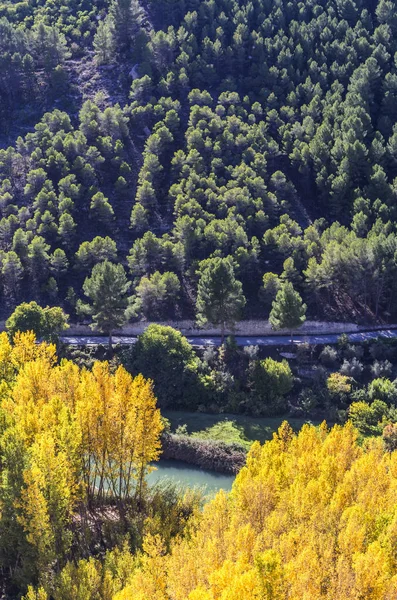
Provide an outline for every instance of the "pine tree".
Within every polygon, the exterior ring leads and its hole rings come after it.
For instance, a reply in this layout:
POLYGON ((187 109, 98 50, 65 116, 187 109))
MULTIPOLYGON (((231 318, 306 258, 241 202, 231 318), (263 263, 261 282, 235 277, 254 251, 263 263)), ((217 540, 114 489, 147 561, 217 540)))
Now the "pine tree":
POLYGON ((114 0, 110 8, 110 15, 114 25, 115 34, 114 34, 116 45, 120 51, 126 50, 130 50, 144 23, 145 17, 144 11, 137 0, 114 0))
POLYGON ((108 333, 109 337, 109 345, 111 348, 112 342, 112 332, 117 328, 122 326, 126 319, 126 312, 128 301, 127 294, 131 284, 127 279, 124 268, 121 264, 115 265, 106 260, 94 266, 90 277, 86 279, 83 285, 83 290, 86 296, 91 300, 91 304, 78 303, 78 311, 82 314, 87 314, 92 316, 93 322, 91 327, 100 331, 108 333))
POLYGON ((277 330, 284 329, 290 330, 291 334, 291 344, 293 341, 292 330, 301 326, 306 321, 306 304, 303 304, 300 294, 296 291, 291 282, 286 282, 278 292, 272 305, 272 309, 269 317, 269 321, 273 329, 277 330))
POLYGON ((107 18, 99 23, 96 34, 94 38, 93 44, 95 51, 96 60, 98 64, 107 64, 113 61, 115 50, 115 36, 113 20, 109 18, 107 18))
POLYGON ((246 301, 242 291, 242 284, 235 277, 234 269, 230 258, 215 258, 206 261, 199 281, 196 307, 197 309, 197 319, 200 325, 207 323, 221 326, 221 341, 224 342, 224 334, 226 325, 233 326, 240 317, 241 313, 246 301))

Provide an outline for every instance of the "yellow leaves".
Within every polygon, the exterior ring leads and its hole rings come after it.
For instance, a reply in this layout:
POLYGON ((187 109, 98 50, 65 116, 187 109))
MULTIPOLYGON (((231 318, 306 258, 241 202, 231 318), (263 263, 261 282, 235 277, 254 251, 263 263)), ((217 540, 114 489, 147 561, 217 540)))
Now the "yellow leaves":
POLYGON ((71 538, 66 528, 75 505, 77 485, 76 477, 65 453, 57 450, 56 443, 50 434, 44 433, 35 441, 30 450, 30 467, 24 471, 25 486, 22 490, 19 506, 20 511, 19 520, 25 529, 27 541, 36 548, 38 565, 44 573, 46 566, 56 559, 65 555, 69 549, 71 538))
POLYGON ((22 491, 22 497, 20 507, 23 514, 18 518, 25 530, 28 542, 37 548, 39 554, 43 559, 43 564, 46 564, 55 558, 53 551, 54 536, 50 526, 50 519, 46 500, 44 494, 45 482, 44 475, 38 466, 35 465, 25 472, 24 478, 26 486, 22 491))
MULTIPOLYGON (((102 590, 102 570, 100 562, 92 558, 88 560, 81 560, 77 565, 73 562, 69 562, 59 575, 57 579, 57 592, 55 600, 69 600, 78 599, 87 600, 93 598, 100 598, 102 590)), ((112 596, 110 596, 102 600, 111 600, 112 596)))
POLYGON ((69 407, 75 413, 77 403, 81 400, 80 370, 78 366, 71 361, 63 359, 60 364, 52 369, 51 372, 50 383, 52 394, 61 399, 63 403, 69 407))
POLYGON ((273 440, 262 447, 255 443, 248 457, 247 465, 238 476, 230 495, 218 494, 205 509, 189 539, 176 542, 167 563, 167 590, 172 600, 268 600, 391 600, 397 589, 397 553, 395 549, 397 536, 397 463, 393 456, 382 452, 380 443, 372 443, 365 449, 358 447, 356 439, 357 435, 350 423, 343 427, 334 427, 329 432, 324 425, 317 429, 311 426, 305 426, 298 435, 291 435, 285 424, 273 440))
POLYGON ((203 587, 199 587, 194 590, 189 594, 188 599, 189 600, 214 600, 214 597, 211 591, 207 590, 203 587))
POLYGON ((18 332, 15 336, 12 345, 6 332, 0 334, 0 380, 9 385, 12 383, 20 369, 30 362, 41 359, 47 362, 51 366, 55 364, 56 358, 56 349, 54 345, 44 343, 36 344, 35 336, 32 332, 22 333, 18 332))
POLYGON ((96 362, 91 371, 81 370, 70 361, 63 361, 55 367, 55 347, 47 344, 36 344, 33 333, 17 334, 14 339, 14 345, 10 344, 6 335, 0 335, 0 368, 9 378, 10 388, 3 391, 2 408, 15 425, 27 447, 33 446, 37 437, 45 433, 50 433, 60 450, 66 452, 75 471, 81 471, 81 478, 90 497, 96 492, 100 497, 110 491, 121 500, 131 497, 133 490, 140 498, 144 490, 144 478, 150 462, 158 459, 160 452, 160 438, 163 426, 151 383, 140 376, 134 378, 121 367, 113 374, 107 362, 96 362))
POLYGON ((16 368, 18 370, 29 362, 39 359, 42 359, 50 364, 51 366, 55 364, 56 360, 56 346, 53 344, 41 343, 37 345, 35 335, 33 332, 20 333, 22 332, 17 332, 14 337, 11 357, 12 361, 16 368))
POLYGON ((98 488, 98 493, 103 494, 108 488, 120 500, 130 497, 135 483, 137 495, 141 496, 144 486, 144 477, 150 462, 158 459, 160 452, 160 437, 163 427, 160 412, 156 407, 156 399, 153 393, 152 384, 140 375, 134 378, 120 366, 114 375, 110 370, 109 363, 95 363, 92 372, 83 370, 81 374, 81 388, 76 408, 76 412, 82 433, 83 444, 88 462, 88 483, 89 493, 93 495, 94 487, 98 488))
MULTIPOLYGON (((103 562, 92 558, 85 560, 81 560, 77 563, 69 562, 56 578, 54 600, 99 600, 113 600, 118 594, 122 588, 126 589, 129 581, 133 576, 136 562, 125 543, 123 546, 107 553, 103 562)), ((128 595, 122 596, 126 598, 132 598, 128 595)))
MULTIPOLYGON (((167 544, 155 522, 149 519, 142 553, 133 558, 126 547, 108 554, 103 565, 96 561, 82 561, 78 567, 68 567, 62 577, 69 573, 69 588, 73 593, 58 598, 95 597, 108 600, 394 600, 397 592, 397 471, 393 455, 383 454, 379 443, 371 443, 364 449, 357 446, 355 429, 348 425, 330 430, 305 426, 298 435, 292 435, 286 426, 265 446, 254 445, 244 469, 237 479, 231 494, 219 493, 194 519, 187 536, 173 542, 170 554, 166 553, 167 544)), ((124 442, 140 444, 139 435, 127 437, 124 430, 128 423, 149 423, 143 415, 156 412, 149 383, 141 378, 133 379, 123 371, 111 374, 103 364, 95 375, 82 374, 86 388, 91 390, 94 406, 102 407, 106 426, 124 442), (101 403, 101 391, 106 383, 110 403, 104 408, 101 403)), ((56 453, 51 452, 51 444, 48 440, 39 451, 26 480, 31 500, 30 540, 37 539, 40 530, 33 518, 34 509, 51 526, 51 505, 44 482, 51 478, 46 468, 57 470, 56 453), (43 464, 44 451, 52 457, 47 466, 43 464)), ((124 450, 113 440, 108 447, 121 456, 124 450)), ((139 426, 131 426, 133 431, 140 432, 139 426)))
POLYGON ((157 559, 165 554, 165 546, 161 537, 158 533, 157 535, 148 534, 144 537, 142 549, 143 547, 143 552, 147 554, 149 558, 153 559, 157 559))
POLYGON ((293 431, 291 427, 287 421, 283 421, 277 433, 273 434, 282 442, 282 447, 284 451, 288 446, 292 440, 294 436, 293 431))
POLYGON ((226 600, 238 600, 242 599, 259 600, 261 599, 256 570, 248 565, 239 561, 235 562, 226 559, 221 568, 212 573, 209 578, 210 589, 213 597, 217 599, 226 600))
POLYGON ((41 587, 36 591, 30 586, 29 586, 27 594, 21 599, 24 600, 48 600, 48 595, 45 590, 41 587))
POLYGON ((365 598, 365 600, 383 600, 385 592, 389 586, 391 574, 390 569, 390 562, 386 552, 381 546, 377 540, 370 545, 365 553, 356 554, 353 558, 353 567, 355 575, 355 590, 357 598, 365 598))
POLYGON ((257 554, 254 560, 257 574, 258 587, 261 593, 262 600, 281 600, 285 595, 284 573, 280 554, 271 549, 262 553, 257 554))
POLYGON ((165 546, 161 536, 148 534, 144 539, 143 544, 143 553, 139 559, 140 567, 132 572, 126 587, 114 596, 114 600, 170 600, 166 590, 167 584, 166 569, 165 546))
MULTIPOLYGON (((0 396, 2 415, 8 426, 2 436, 1 441, 6 469, 13 459, 23 477, 22 490, 14 504, 17 519, 23 527, 43 583, 54 562, 66 557, 72 538, 71 523, 76 504, 96 496, 102 498, 111 492, 116 500, 125 501, 135 494, 139 499, 144 489, 144 478, 151 461, 158 458, 160 451, 160 437, 163 427, 151 384, 141 376, 133 378, 121 367, 113 374, 108 363, 95 362, 91 372, 80 368, 67 360, 56 365, 55 347, 47 344, 37 344, 32 333, 17 334, 11 345, 6 335, 0 333, 0 371, 4 376, 0 396)), ((103 576, 101 597, 111 600, 124 578, 117 576, 117 585, 109 576, 110 570, 103 576)), ((95 578, 97 563, 89 562, 81 566, 90 587, 90 579, 95 578)), ((150 555, 151 567, 155 557, 150 555)))
POLYGON ((14 373, 14 367, 12 359, 12 353, 13 349, 8 336, 6 332, 2 332, 0 335, 0 379, 9 382, 12 380, 14 373))
POLYGON ((343 375, 337 372, 330 374, 327 380, 327 387, 330 393, 336 396, 350 393, 352 385, 351 384, 351 378, 343 375))

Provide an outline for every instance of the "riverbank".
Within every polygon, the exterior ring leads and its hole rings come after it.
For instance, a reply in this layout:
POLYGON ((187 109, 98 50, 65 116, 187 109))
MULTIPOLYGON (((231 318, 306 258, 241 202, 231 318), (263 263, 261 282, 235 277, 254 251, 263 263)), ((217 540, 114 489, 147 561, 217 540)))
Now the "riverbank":
POLYGON ((303 419, 288 417, 251 417, 243 415, 201 413, 185 411, 164 411, 163 416, 168 420, 171 432, 163 436, 163 459, 178 460, 188 464, 219 473, 236 474, 245 463, 247 453, 252 443, 256 441, 263 443, 273 438, 273 433, 277 431, 283 421, 287 420, 295 431, 299 431, 304 424, 308 422, 315 424, 319 423, 303 419))
POLYGON ((188 464, 197 466, 203 469, 220 473, 230 474, 235 475, 244 466, 246 458, 246 448, 237 444, 231 444, 220 441, 196 438, 187 435, 169 434, 164 434, 162 440, 162 458, 168 460, 173 460, 182 461, 188 464))

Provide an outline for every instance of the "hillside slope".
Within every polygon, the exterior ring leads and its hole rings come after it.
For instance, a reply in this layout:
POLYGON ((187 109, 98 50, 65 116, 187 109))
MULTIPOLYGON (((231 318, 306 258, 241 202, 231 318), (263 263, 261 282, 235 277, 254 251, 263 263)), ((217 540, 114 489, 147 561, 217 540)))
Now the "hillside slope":
POLYGON ((117 0, 107 1, 65 0, 55 3, 4 2, 0 7, 0 188, 0 259, 4 317, 23 299, 62 304, 72 314, 83 282, 95 263, 106 258, 123 263, 132 281, 132 294, 141 298, 136 318, 193 317, 199 263, 211 256, 232 256, 246 299, 245 315, 267 317, 269 306, 269 276, 260 295, 263 275, 270 272, 293 283, 308 304, 310 316, 367 321, 395 318, 397 147, 397 10, 392 0, 330 0, 302 2, 165 0, 117 0), (178 276, 172 285, 159 275, 170 272, 178 276))

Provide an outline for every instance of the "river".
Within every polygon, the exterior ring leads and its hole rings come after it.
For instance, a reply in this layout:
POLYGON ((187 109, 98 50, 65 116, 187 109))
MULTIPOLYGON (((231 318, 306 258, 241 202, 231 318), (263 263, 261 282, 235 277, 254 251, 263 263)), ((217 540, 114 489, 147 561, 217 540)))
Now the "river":
POLYGON ((192 487, 204 487, 206 493, 212 493, 222 489, 226 491, 230 490, 235 477, 232 475, 228 475, 204 470, 200 468, 181 461, 161 459, 156 465, 156 470, 149 474, 147 478, 149 485, 153 485, 162 480, 168 480, 180 483, 185 486, 192 487))

